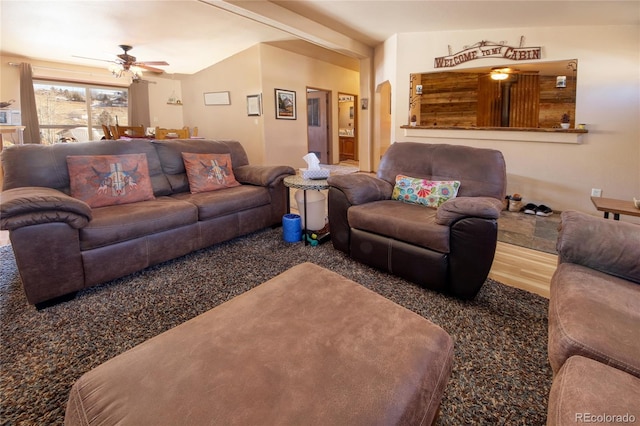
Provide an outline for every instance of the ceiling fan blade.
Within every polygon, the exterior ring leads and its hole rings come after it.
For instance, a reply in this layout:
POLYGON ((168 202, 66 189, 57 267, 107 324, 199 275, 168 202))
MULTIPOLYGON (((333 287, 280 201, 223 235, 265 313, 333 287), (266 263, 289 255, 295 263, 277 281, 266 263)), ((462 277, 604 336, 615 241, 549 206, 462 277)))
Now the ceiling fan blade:
POLYGON ((146 65, 145 63, 136 63, 135 66, 137 66, 146 70, 149 71, 157 73, 164 73, 164 70, 146 65))
POLYGON ((73 57, 119 64, 125 69, 129 70, 131 66, 136 66, 151 72, 161 74, 165 71, 154 66, 167 66, 170 64, 165 61, 137 61, 135 57, 127 53, 133 48, 128 45, 120 45, 119 47, 123 49, 124 53, 116 55, 116 59, 111 60, 72 55, 73 57))
POLYGON ((170 64, 165 61, 140 61, 142 62, 138 62, 138 65, 142 64, 149 65, 163 66, 167 66, 170 64))

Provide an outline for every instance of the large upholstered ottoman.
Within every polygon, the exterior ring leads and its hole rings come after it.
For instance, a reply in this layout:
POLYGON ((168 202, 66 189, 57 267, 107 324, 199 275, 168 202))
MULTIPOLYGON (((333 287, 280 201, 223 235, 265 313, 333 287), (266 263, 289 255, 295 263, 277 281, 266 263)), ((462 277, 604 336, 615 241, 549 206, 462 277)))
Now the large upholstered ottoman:
POLYGON ((74 385, 69 396, 65 425, 386 425, 396 424, 429 425, 435 417, 452 367, 453 341, 447 333, 429 321, 337 274, 310 263, 304 263, 237 297, 108 361, 85 374, 74 385))
POLYGON ((554 378, 549 398, 547 426, 573 425, 587 423, 596 424, 636 424, 640 419, 640 379, 630 374, 586 357, 578 356, 571 356, 562 366, 554 378))

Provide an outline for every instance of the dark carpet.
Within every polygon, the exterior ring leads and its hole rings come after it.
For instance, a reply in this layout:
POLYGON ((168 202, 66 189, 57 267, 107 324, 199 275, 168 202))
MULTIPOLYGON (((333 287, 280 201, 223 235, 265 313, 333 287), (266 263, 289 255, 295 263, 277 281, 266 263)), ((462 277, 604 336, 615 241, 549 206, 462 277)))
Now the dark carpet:
POLYGON ((332 247, 330 243, 315 247, 282 242, 281 229, 269 229, 188 255, 79 293, 75 300, 38 311, 26 303, 10 246, 0 247, 1 272, 0 287, 1 352, 0 357, 0 421, 6 425, 62 424, 68 393, 72 384, 86 371, 152 337, 252 288, 299 263, 310 261, 341 274, 438 324, 455 339, 455 356, 452 375, 442 402, 439 425, 483 424, 532 425, 545 424, 547 399, 552 377, 547 358, 547 299, 488 280, 474 301, 462 301, 421 288, 406 281, 354 262, 332 247))

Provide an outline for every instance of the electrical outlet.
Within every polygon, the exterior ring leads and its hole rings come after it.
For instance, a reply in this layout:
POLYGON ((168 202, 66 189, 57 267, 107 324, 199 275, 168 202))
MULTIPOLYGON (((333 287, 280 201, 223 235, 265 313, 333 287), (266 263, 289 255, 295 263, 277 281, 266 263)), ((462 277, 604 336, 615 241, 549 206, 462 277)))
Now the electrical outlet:
POLYGON ((597 188, 592 188, 591 192, 591 196, 594 197, 601 197, 602 195, 602 190, 597 188))

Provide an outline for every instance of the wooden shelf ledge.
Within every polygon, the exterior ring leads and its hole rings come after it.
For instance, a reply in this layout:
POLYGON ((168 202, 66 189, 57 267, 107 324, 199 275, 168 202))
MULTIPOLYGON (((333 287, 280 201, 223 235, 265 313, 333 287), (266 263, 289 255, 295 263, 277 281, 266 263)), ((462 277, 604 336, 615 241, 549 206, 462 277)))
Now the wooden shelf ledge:
POLYGON ((583 129, 522 128, 504 127, 445 127, 423 126, 411 126, 403 125, 404 135, 410 137, 444 139, 498 140, 522 142, 536 142, 581 144, 583 135, 587 134, 589 130, 583 129))

